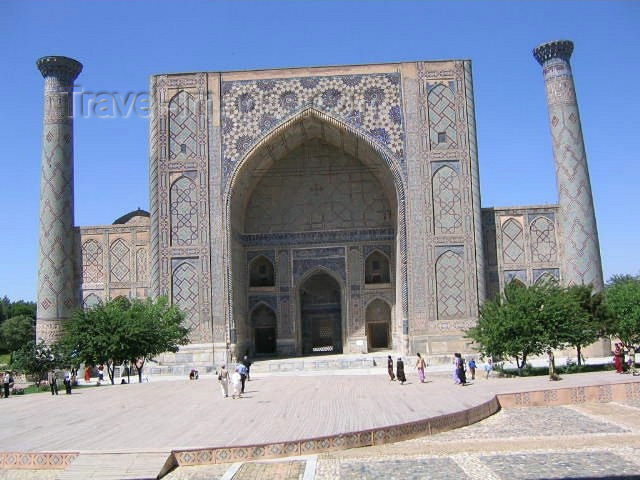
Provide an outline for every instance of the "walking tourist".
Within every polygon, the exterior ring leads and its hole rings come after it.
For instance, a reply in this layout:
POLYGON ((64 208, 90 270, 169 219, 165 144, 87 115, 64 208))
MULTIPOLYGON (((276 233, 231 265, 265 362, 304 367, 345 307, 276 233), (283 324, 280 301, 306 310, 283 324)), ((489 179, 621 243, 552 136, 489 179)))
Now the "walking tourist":
POLYGON ((232 395, 232 399, 239 398, 241 398, 242 393, 241 392, 241 378, 240 373, 236 372, 235 370, 231 376, 231 381, 233 389, 232 395))
POLYGON ((455 383, 464 386, 466 383, 466 378, 464 361, 460 353, 456 352, 454 355, 454 379, 455 383))
POLYGON ((633 345, 629 347, 628 352, 628 370, 633 376, 637 375, 637 371, 635 365, 635 356, 636 350, 634 346, 633 345))
POLYGON ((222 365, 221 368, 220 372, 218 375, 218 379, 223 397, 228 397, 229 372, 227 370, 225 365, 222 365))
POLYGON ((388 368, 388 372, 390 379, 390 381, 395 381, 396 379, 394 372, 394 368, 393 361, 391 355, 388 355, 387 364, 388 368))
POLYGON ((98 367, 98 383, 101 383, 104 379, 104 365, 102 364, 101 363, 98 367))
POLYGON ((488 379, 491 375, 492 370, 493 372, 493 365, 491 357, 488 357, 485 362, 484 364, 485 378, 488 379))
POLYGON ((56 375, 54 370, 50 369, 47 376, 47 379, 50 386, 52 396, 53 395, 58 395, 58 388, 56 375))
POLYGON ((64 373, 63 382, 65 386, 65 390, 67 395, 71 394, 71 382, 72 384, 71 377, 71 373, 69 369, 66 369, 64 373))
POLYGON ((617 373, 621 373, 623 372, 622 367, 622 343, 615 343, 614 356, 614 362, 616 370, 617 373))
POLYGON ((398 357, 396 364, 396 374, 398 381, 402 384, 406 383, 406 378, 404 370, 404 364, 402 358, 398 357))
POLYGON ((473 380, 475 380, 475 375, 477 366, 475 361, 473 356, 468 363, 469 372, 470 372, 472 381, 473 380))
POLYGON ((423 357, 422 358, 419 352, 417 354, 417 359, 416 366, 418 373, 419 378, 421 383, 424 383, 425 379, 425 365, 426 367, 425 361, 423 357))
POLYGON ((3 378, 3 393, 5 398, 8 398, 10 395, 10 389, 13 387, 14 383, 14 379, 13 379, 11 371, 7 370, 4 375, 3 378))
POLYGON ((236 368, 236 372, 240 374, 241 382, 241 393, 244 393, 246 379, 247 377, 247 370, 246 366, 242 363, 239 363, 236 368))
POLYGON ((246 367, 246 380, 249 381, 250 381, 250 367, 252 363, 249 359, 248 356, 249 355, 245 355, 241 363, 246 367))

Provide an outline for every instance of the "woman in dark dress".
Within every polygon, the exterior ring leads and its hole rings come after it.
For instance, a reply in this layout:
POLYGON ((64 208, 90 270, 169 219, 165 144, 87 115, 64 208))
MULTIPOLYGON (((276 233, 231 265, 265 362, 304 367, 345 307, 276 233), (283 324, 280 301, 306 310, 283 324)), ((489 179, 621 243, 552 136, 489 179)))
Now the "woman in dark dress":
POLYGON ((401 358, 398 358, 396 365, 396 374, 398 381, 400 381, 403 385, 405 381, 406 383, 406 378, 404 370, 404 364, 401 358))
POLYGON ((391 355, 388 355, 388 362, 387 360, 388 366, 388 373, 390 377, 390 381, 394 381, 396 378, 394 373, 394 369, 393 362, 391 355))

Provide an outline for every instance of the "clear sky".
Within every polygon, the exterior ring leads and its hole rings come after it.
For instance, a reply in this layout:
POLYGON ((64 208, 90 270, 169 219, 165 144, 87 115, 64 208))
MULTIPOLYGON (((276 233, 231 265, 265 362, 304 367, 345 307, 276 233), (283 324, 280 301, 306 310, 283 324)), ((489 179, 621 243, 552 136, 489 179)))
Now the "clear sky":
MULTIPOLYGON (((446 59, 472 59, 483 207, 557 203, 557 194, 542 72, 530 51, 536 46, 551 40, 570 39, 576 44, 572 62, 594 195, 605 277, 620 273, 640 274, 640 207, 638 196, 640 137, 640 103, 637 84, 640 74, 640 1, 529 1, 319 2, 222 1, 56 2, 4 1, 0 3, 0 145, 0 296, 36 300, 39 177, 43 102, 43 80, 34 63, 41 55, 69 55, 85 65, 76 83, 84 92, 146 93, 150 74, 190 71, 220 71, 304 66, 357 64, 446 59)), ((108 224, 137 207, 148 209, 148 119, 132 114, 125 118, 76 117, 75 126, 75 223, 82 226, 108 224)))

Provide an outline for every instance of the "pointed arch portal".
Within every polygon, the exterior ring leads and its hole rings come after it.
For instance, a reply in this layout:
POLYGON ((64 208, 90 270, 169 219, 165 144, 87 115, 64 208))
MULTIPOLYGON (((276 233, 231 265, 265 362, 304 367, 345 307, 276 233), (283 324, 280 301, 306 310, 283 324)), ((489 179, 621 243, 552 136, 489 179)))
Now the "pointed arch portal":
MULTIPOLYGON (((239 353, 256 346, 254 328, 251 324, 249 306, 259 298, 269 297, 277 323, 277 353, 283 355, 315 354, 323 350, 341 353, 352 337, 366 341, 363 299, 356 293, 365 283, 360 274, 347 278, 347 265, 353 263, 353 251, 365 252, 365 245, 377 244, 391 255, 387 263, 395 265, 395 273, 385 276, 388 297, 395 298, 396 278, 402 293, 395 318, 406 319, 406 262, 405 189, 399 164, 376 139, 310 107, 277 126, 253 147, 229 174, 225 197, 227 287, 231 341, 239 353), (251 258, 271 258, 277 282, 269 285, 258 285, 253 279, 251 258), (327 305, 321 306, 309 300, 327 294, 330 290, 338 293, 327 305), (315 273, 303 282, 302 275, 318 267, 330 273, 315 273)), ((391 336, 406 333, 406 324, 390 327, 391 336)), ((397 337, 393 341, 400 345, 401 339, 397 337)))

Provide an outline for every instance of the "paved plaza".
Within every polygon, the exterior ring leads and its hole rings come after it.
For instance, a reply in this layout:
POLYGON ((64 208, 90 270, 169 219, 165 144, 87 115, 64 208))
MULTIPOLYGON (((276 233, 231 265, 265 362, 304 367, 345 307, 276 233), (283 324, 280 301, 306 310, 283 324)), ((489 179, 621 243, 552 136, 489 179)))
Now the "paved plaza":
MULTIPOLYGON (((402 424, 470 408, 494 398, 495 394, 635 381, 634 392, 638 389, 640 378, 608 372, 567 375, 559 382, 550 383, 546 377, 478 380, 465 387, 456 386, 446 374, 428 374, 428 383, 420 384, 413 373, 405 386, 388 380, 382 368, 368 375, 282 375, 254 374, 242 399, 223 398, 214 379, 157 381, 140 384, 77 388, 71 396, 42 394, 13 397, 0 403, 5 421, 0 432, 0 452, 79 452, 78 458, 65 470, 1 470, 0 479, 131 478, 155 478, 122 473, 130 463, 132 472, 146 462, 150 471, 159 472, 172 450, 223 447, 312 438, 402 424)), ((567 406, 509 408, 471 426, 390 444, 257 462, 241 462, 179 467, 163 478, 172 479, 300 479, 305 480, 391 478, 523 479, 528 478, 639 478, 640 466, 640 401, 629 400, 624 402, 589 403, 567 406)))

